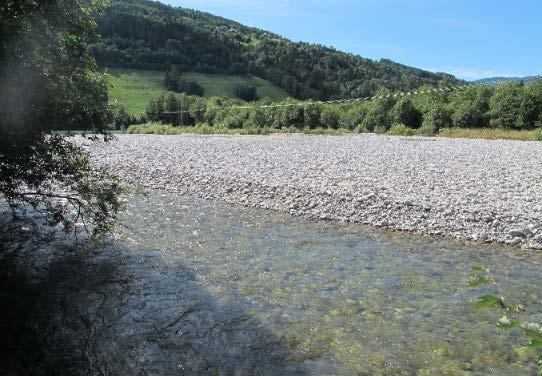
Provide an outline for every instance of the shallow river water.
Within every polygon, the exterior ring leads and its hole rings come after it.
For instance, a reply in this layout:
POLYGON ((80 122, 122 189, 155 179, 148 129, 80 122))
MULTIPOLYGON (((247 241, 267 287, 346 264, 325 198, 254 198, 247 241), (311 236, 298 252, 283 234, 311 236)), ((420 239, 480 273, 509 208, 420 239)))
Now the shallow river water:
POLYGON ((126 358, 124 367, 140 374, 198 374, 251 375, 255 374, 378 375, 537 375, 536 354, 524 350, 526 340, 520 329, 504 330, 495 325, 503 313, 496 309, 476 310, 472 302, 479 295, 493 293, 526 306, 522 319, 542 323, 542 287, 541 272, 542 254, 494 245, 483 245, 381 231, 357 225, 323 221, 313 222, 272 212, 229 206, 225 204, 154 192, 149 195, 131 197, 123 220, 122 241, 124 245, 123 270, 130 274, 130 287, 117 310, 122 318, 116 324, 117 345, 126 358), (497 285, 486 285, 472 289, 466 286, 475 263, 480 263, 490 268, 497 285))

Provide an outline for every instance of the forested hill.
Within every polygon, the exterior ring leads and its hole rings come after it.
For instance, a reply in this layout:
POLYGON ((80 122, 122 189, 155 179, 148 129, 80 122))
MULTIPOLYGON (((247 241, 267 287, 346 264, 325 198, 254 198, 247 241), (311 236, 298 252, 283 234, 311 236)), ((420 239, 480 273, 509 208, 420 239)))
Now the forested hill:
POLYGON ((474 81, 474 83, 481 84, 497 85, 498 84, 511 81, 518 82, 528 83, 541 80, 542 76, 527 76, 525 77, 493 77, 481 79, 474 81))
POLYGON ((374 61, 319 45, 292 42, 277 35, 203 12, 173 7, 157 2, 142 0, 113 0, 107 12, 98 20, 100 39, 90 48, 99 65, 132 68, 165 70, 171 64, 179 65, 182 70, 206 73, 251 74, 268 80, 283 88, 293 97, 301 99, 332 99, 370 96, 381 86, 394 90, 410 90, 426 84, 435 85, 440 81, 455 82, 455 77, 445 74, 437 74, 406 66, 387 60, 374 61))

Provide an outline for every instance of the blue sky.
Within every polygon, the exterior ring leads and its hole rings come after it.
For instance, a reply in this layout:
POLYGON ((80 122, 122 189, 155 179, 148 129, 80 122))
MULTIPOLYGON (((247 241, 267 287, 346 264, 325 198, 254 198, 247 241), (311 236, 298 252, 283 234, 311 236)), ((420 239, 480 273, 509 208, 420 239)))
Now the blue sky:
POLYGON ((542 49, 539 44, 542 37, 542 0, 366 0, 161 0, 170 4, 209 12, 253 26, 274 32, 292 40, 319 43, 374 59, 388 58, 401 63, 433 71, 446 71, 466 80, 494 76, 521 76, 542 74, 542 49))

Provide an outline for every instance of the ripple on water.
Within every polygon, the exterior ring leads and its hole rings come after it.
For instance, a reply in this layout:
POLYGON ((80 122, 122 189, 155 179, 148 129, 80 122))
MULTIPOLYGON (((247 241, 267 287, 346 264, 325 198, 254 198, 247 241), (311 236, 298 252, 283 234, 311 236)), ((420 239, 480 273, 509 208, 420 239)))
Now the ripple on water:
MULTIPOLYGON (((152 260, 154 273, 133 269, 134 276, 141 274, 141 300, 146 301, 145 290, 154 296, 150 303, 153 312, 159 312, 161 323, 182 315, 172 326, 178 335, 196 338, 204 337, 214 330, 219 337, 229 338, 234 348, 244 342, 253 344, 243 349, 243 356, 251 355, 253 363, 230 354, 227 366, 247 370, 259 363, 265 372, 286 373, 291 372, 361 374, 486 374, 491 369, 494 374, 530 374, 536 369, 534 356, 521 350, 524 339, 518 330, 503 331, 495 326, 499 311, 474 311, 471 301, 478 295, 495 291, 494 285, 467 290, 466 285, 473 264, 481 263, 490 267, 500 289, 527 307, 526 316, 532 321, 542 321, 542 299, 540 272, 541 254, 492 245, 466 244, 443 239, 385 232, 360 226, 333 222, 313 222, 265 211, 228 206, 224 204, 168 194, 151 193, 147 196, 131 197, 128 210, 123 220, 127 225, 124 235, 131 252, 160 255, 152 260), (192 310, 185 312, 187 291, 194 291, 192 310), (267 339, 261 347, 254 338, 263 334, 267 339), (273 368, 279 358, 286 368, 273 368), (163 293, 161 298, 156 295, 157 289, 163 293), (198 296, 204 290, 205 300, 198 296)), ((225 355, 208 341, 194 342, 190 348, 195 358, 212 368, 225 355)), ((173 354, 182 352, 173 341, 167 349, 173 354)))

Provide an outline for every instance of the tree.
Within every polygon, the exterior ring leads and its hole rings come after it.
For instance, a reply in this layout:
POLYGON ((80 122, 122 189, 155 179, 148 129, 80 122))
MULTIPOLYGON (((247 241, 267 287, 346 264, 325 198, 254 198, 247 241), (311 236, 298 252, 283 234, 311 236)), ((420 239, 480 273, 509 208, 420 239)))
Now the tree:
POLYGON ((321 114, 321 119, 320 121, 323 126, 327 128, 337 129, 339 125, 340 114, 334 106, 325 106, 322 111, 321 114))
POLYGON ((490 101, 490 114, 491 118, 490 123, 491 127, 498 128, 521 128, 523 124, 522 110, 523 88, 523 84, 511 82, 512 83, 505 83, 498 86, 490 101))
POLYGON ((391 125, 390 116, 390 112, 395 103, 394 99, 391 96, 389 90, 385 89, 380 89, 377 94, 378 94, 377 98, 372 102, 363 123, 364 127, 369 131, 386 131, 391 125))
POLYGON ((430 110, 423 115, 422 129, 430 133, 437 133, 441 129, 446 128, 451 126, 451 120, 449 112, 443 104, 437 101, 433 105, 430 110))
POLYGON ((304 126, 307 128, 316 128, 322 126, 321 119, 321 114, 322 110, 321 105, 312 103, 304 107, 304 126))
POLYGON ((180 79, 181 75, 179 68, 177 65, 173 65, 167 70, 166 70, 164 82, 167 90, 176 91, 177 89, 178 80, 180 79))
POLYGON ((164 81, 166 89, 171 91, 184 93, 188 95, 204 96, 204 89, 196 80, 185 77, 182 73, 177 65, 171 65, 169 69, 166 71, 164 81))
POLYGON ((542 126, 542 81, 538 80, 525 86, 523 92, 520 110, 520 121, 523 127, 530 128, 542 126))
POLYGON ((176 96, 172 93, 168 93, 166 97, 165 98, 164 107, 165 105, 165 111, 172 112, 178 111, 180 107, 179 102, 176 96))
POLYGON ((248 101, 254 101, 258 100, 257 88, 255 86, 246 84, 237 84, 234 88, 234 92, 235 96, 243 100, 248 101))
POLYGON ((367 109, 366 106, 357 104, 357 105, 341 113, 340 124, 341 127, 346 129, 353 130, 362 125, 364 120, 367 113, 367 109))
POLYGON ((489 109, 489 100, 492 94, 492 89, 486 86, 474 86, 463 90, 459 90, 451 94, 449 104, 448 106, 451 112, 453 126, 461 128, 486 128, 489 124, 489 117, 488 113, 489 109))
POLYGON ((410 128, 419 128, 421 124, 422 118, 422 114, 413 104, 411 99, 407 97, 408 98, 403 98, 398 101, 397 102, 392 109, 390 114, 391 118, 393 124, 403 124, 410 128))
POLYGON ((88 156, 82 148, 65 137, 51 132, 58 129, 70 130, 85 129, 102 133, 107 140, 107 127, 112 121, 112 112, 109 105, 106 85, 102 75, 97 73, 94 61, 88 54, 86 44, 94 37, 95 17, 104 4, 97 0, 58 0, 46 1, 24 0, 4 0, 0 6, 0 93, 0 192, 15 213, 31 208, 51 225, 63 224, 66 230, 73 229, 76 222, 81 221, 93 236, 110 230, 121 207, 118 197, 121 191, 119 181, 106 170, 92 167, 88 156))
POLYGON ((126 110, 124 106, 120 106, 116 112, 115 115, 114 119, 115 127, 118 129, 126 129, 129 125, 133 124, 133 119, 130 115, 126 110))
POLYGON ((204 96, 204 89, 197 81, 193 79, 189 79, 185 77, 181 76, 178 80, 176 84, 176 88, 174 91, 180 92, 189 95, 204 96))

